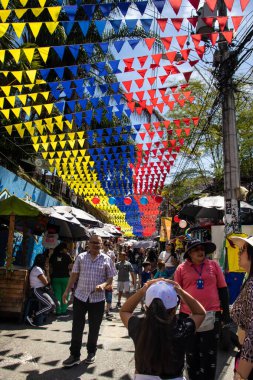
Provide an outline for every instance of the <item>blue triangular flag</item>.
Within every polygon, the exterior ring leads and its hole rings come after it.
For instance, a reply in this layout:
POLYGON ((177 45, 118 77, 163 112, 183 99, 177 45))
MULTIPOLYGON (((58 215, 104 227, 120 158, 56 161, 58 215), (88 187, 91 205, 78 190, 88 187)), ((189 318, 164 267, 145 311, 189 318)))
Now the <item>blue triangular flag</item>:
POLYGON ((121 137, 125 143, 126 142, 127 142, 129 137, 128 134, 122 134, 121 137))
POLYGON ((95 9, 96 5, 92 4, 84 4, 86 5, 82 5, 82 6, 84 10, 84 11, 89 19, 90 21, 93 17, 93 16, 95 9))
POLYGON ((83 110, 85 110, 87 106, 87 99, 80 99, 78 102, 83 110))
POLYGON ((105 4, 100 4, 99 7, 103 15, 103 17, 108 17, 113 8, 113 4, 111 3, 107 3, 105 4))
POLYGON ((105 96, 101 98, 103 99, 102 100, 106 106, 109 106, 110 100, 110 96, 105 96))
POLYGON ((103 110, 102 108, 98 108, 97 110, 96 108, 95 117, 98 123, 100 123, 102 118, 103 110))
POLYGON ((93 77, 88 80, 90 81, 88 81, 90 86, 93 86, 95 83, 95 78, 93 77))
POLYGON ((116 95, 112 95, 112 96, 114 99, 117 105, 120 104, 121 98, 122 100, 122 95, 120 94, 114 94, 116 95))
POLYGON ((74 23, 74 21, 61 21, 61 23, 64 28, 67 35, 67 37, 70 33, 73 27, 74 23))
POLYGON ((92 102, 93 107, 97 108, 95 107, 97 107, 99 102, 99 98, 95 97, 91 98, 90 99, 91 104, 92 102))
POLYGON ((88 73, 89 73, 91 68, 91 64, 82 64, 81 67, 88 73))
POLYGON ((75 107, 76 101, 74 100, 70 100, 72 101, 68 101, 67 104, 71 111, 74 112, 75 111, 75 107))
POLYGON ((119 91, 120 83, 118 82, 113 82, 115 83, 111 83, 110 86, 114 93, 117 93, 119 91))
POLYGON ((101 37, 102 37, 106 24, 107 20, 98 20, 100 21, 95 20, 95 24, 98 32, 101 37))
POLYGON ((153 19, 140 19, 140 21, 142 25, 142 26, 146 33, 149 33, 150 31, 151 26, 153 19))
POLYGON ((103 43, 99 43, 99 45, 104 54, 107 54, 108 52, 109 42, 101 42, 103 43))
POLYGON ((88 44, 83 44, 83 47, 89 58, 90 57, 91 57, 93 53, 94 45, 93 43, 86 43, 88 44))
POLYGON ((78 8, 77 5, 65 5, 63 9, 67 15, 69 20, 69 21, 73 21, 75 20, 75 16, 78 8))
POLYGON ((165 3, 166 0, 153 0, 153 3, 157 9, 160 14, 162 13, 165 3))
POLYGON ((55 68, 54 69, 54 70, 57 76, 61 79, 63 79, 64 69, 66 68, 62 67, 57 67, 55 68))
POLYGON ((138 19, 125 19, 125 23, 130 33, 132 33, 134 30, 138 21, 138 19))
POLYGON ((78 21, 78 23, 84 37, 86 37, 89 27, 90 23, 89 21, 78 21))
POLYGON ((60 113, 63 113, 65 106, 65 102, 63 101, 61 102, 55 102, 54 105, 56 106, 60 113))
POLYGON ((111 138, 110 136, 104 136, 104 138, 107 144, 110 144, 111 138))
POLYGON ((130 109, 126 109, 125 111, 124 109, 124 112, 128 118, 130 117, 132 113, 130 109))
POLYGON ((113 61, 108 61, 109 65, 111 66, 112 72, 113 74, 122 73, 122 71, 118 69, 118 66, 120 62, 120 60, 111 60, 113 61))
POLYGON ((108 135, 112 135, 112 128, 106 128, 106 131, 108 135))
POLYGON ((137 134, 135 133, 131 133, 131 137, 135 142, 135 140, 137 136, 137 134))
POLYGON ((114 42, 114 46, 117 52, 119 53, 123 46, 125 42, 126 41, 120 40, 114 42))
POLYGON ((51 48, 53 48, 53 49, 61 60, 62 60, 65 50, 65 46, 55 46, 51 48))
POLYGON ((74 66, 67 66, 68 70, 74 75, 72 76, 76 76, 77 74, 78 66, 76 65, 72 65, 74 66))
POLYGON ((116 130, 118 135, 120 135, 122 131, 122 127, 120 126, 116 127, 115 130, 116 130))
POLYGON ((69 50, 76 61, 76 59, 77 59, 80 47, 80 45, 70 45, 68 46, 69 50))
POLYGON ((142 124, 135 124, 137 125, 133 125, 133 126, 137 132, 139 132, 142 126, 142 124))
POLYGON ((108 84, 102 84, 100 85, 99 86, 100 90, 103 94, 107 92, 108 90, 108 84))
POLYGON ((84 88, 80 86, 81 87, 76 87, 75 89, 76 93, 79 98, 82 98, 84 93, 84 88))
MULTIPOLYGON (((96 132, 98 136, 102 136, 104 131, 103 129, 96 129, 96 132)), ((103 110, 101 108, 98 110, 103 110)))
POLYGON ((128 40, 128 42, 130 46, 132 49, 133 51, 136 46, 137 46, 140 41, 140 39, 131 39, 133 40, 128 40))
POLYGON ((106 66, 106 62, 97 62, 95 65, 97 68, 99 72, 99 76, 106 76, 108 74, 105 68, 106 66))
POLYGON ((41 69, 39 70, 40 74, 44 80, 46 80, 50 71, 50 68, 46 69, 41 69))
MULTIPOLYGON (((119 31, 121 24, 122 20, 121 19, 119 20, 109 20, 111 25, 113 28, 115 33, 117 34, 119 31)), ((115 43, 114 44, 115 46, 115 43)))
POLYGON ((88 125, 92 124, 91 123, 93 111, 92 110, 88 110, 84 113, 86 114, 85 120, 88 125))
POLYGON ((96 89, 96 86, 87 86, 86 88, 92 97, 93 97, 96 89))
MULTIPOLYGON (((101 144, 103 140, 103 138, 99 136, 97 136, 96 139, 97 143, 100 143, 101 144)), ((96 120, 99 122, 100 122, 99 117, 98 117, 95 115, 96 120)))
POLYGON ((113 135, 113 137, 116 143, 120 141, 119 140, 120 136, 116 135, 113 135))
POLYGON ((141 14, 142 15, 143 15, 146 9, 148 2, 149 1, 143 1, 139 2, 135 2, 135 5, 138 9, 141 14))
POLYGON ((64 114, 64 118, 68 120, 68 121, 72 121, 73 119, 73 115, 71 114, 64 114))
POLYGON ((127 2, 123 3, 121 2, 117 4, 117 5, 123 16, 127 16, 126 15, 130 5, 132 4, 129 2, 127 2))

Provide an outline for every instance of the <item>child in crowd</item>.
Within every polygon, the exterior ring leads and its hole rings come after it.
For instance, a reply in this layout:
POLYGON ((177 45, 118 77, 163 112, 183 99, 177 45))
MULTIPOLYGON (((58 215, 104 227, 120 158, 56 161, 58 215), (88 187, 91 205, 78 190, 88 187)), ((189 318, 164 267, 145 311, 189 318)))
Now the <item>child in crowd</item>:
MULTIPOLYGON (((143 262, 142 267, 143 265, 143 270, 141 276, 141 287, 143 287, 146 282, 150 280, 151 280, 151 263, 147 261, 145 262, 143 262)), ((144 296, 141 300, 141 311, 145 311, 144 306, 144 296)))
POLYGON ((157 268, 158 266, 156 274, 154 275, 154 279, 161 278, 163 278, 168 279, 169 277, 168 270, 166 269, 165 262, 161 260, 159 260, 158 263, 157 268))
POLYGON ((118 298, 117 307, 121 307, 121 298, 124 291, 126 298, 128 298, 130 294, 130 282, 129 273, 130 273, 132 280, 133 287, 135 284, 135 279, 133 271, 133 268, 130 262, 126 260, 126 254, 125 252, 121 252, 119 256, 120 261, 116 264, 116 268, 118 271, 118 298))

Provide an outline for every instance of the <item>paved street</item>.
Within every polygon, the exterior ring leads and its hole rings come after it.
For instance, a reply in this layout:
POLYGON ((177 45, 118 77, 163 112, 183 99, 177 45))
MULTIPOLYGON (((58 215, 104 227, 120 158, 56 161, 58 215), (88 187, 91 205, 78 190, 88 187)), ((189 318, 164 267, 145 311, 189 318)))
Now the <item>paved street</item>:
MULTIPOLYGON (((12 322, 7 323, 2 321, 0 325, 0 380, 77 380, 81 379, 90 380, 100 379, 99 380, 111 379, 126 380, 130 379, 133 374, 134 367, 133 354, 133 346, 132 342, 128 337, 127 331, 123 326, 116 311, 113 321, 104 320, 100 331, 99 346, 96 363, 88 366, 83 363, 70 369, 62 369, 61 362, 69 356, 69 344, 71 328, 71 314, 69 318, 54 320, 50 324, 43 328, 36 328, 12 322)), ((232 360, 231 353, 227 354, 220 352, 219 357, 217 380, 232 380, 232 360)), ((83 360, 86 356, 86 350, 84 346, 82 356, 83 360)), ((85 346, 86 338, 84 335, 84 345, 85 346)), ((85 335, 86 335, 87 328, 85 328, 85 335)))

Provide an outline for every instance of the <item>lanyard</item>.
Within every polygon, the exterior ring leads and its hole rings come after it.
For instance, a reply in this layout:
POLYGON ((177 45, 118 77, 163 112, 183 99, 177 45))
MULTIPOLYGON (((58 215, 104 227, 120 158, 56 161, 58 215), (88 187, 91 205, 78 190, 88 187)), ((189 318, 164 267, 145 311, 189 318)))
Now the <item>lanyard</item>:
POLYGON ((203 262, 201 265, 200 272, 193 264, 192 266, 195 271, 196 271, 199 276, 200 279, 202 277, 202 273, 204 264, 203 262))

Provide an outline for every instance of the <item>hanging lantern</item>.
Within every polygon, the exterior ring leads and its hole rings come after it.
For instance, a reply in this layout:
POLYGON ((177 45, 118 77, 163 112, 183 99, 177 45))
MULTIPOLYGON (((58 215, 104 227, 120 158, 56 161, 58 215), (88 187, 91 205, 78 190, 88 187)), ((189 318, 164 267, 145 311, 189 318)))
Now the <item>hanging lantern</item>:
POLYGON ((174 222, 179 223, 180 221, 180 219, 177 214, 176 216, 175 214, 174 218, 174 222))
POLYGON ((124 200, 124 204, 127 205, 131 205, 132 203, 132 199, 129 197, 125 197, 124 200))
POLYGON ((140 203, 143 205, 147 205, 148 204, 148 200, 147 197, 143 196, 140 198, 140 203))
POLYGON ((110 197, 108 201, 110 205, 115 205, 116 203, 116 199, 114 197, 110 197))
POLYGON ((162 204, 163 198, 163 197, 159 195, 156 195, 154 199, 155 199, 155 202, 160 204, 161 202, 162 204))
POLYGON ((184 220, 180 220, 179 224, 180 228, 185 228, 187 226, 187 222, 184 220))
POLYGON ((100 198, 97 196, 96 196, 92 198, 92 203, 96 205, 100 203, 100 198))

